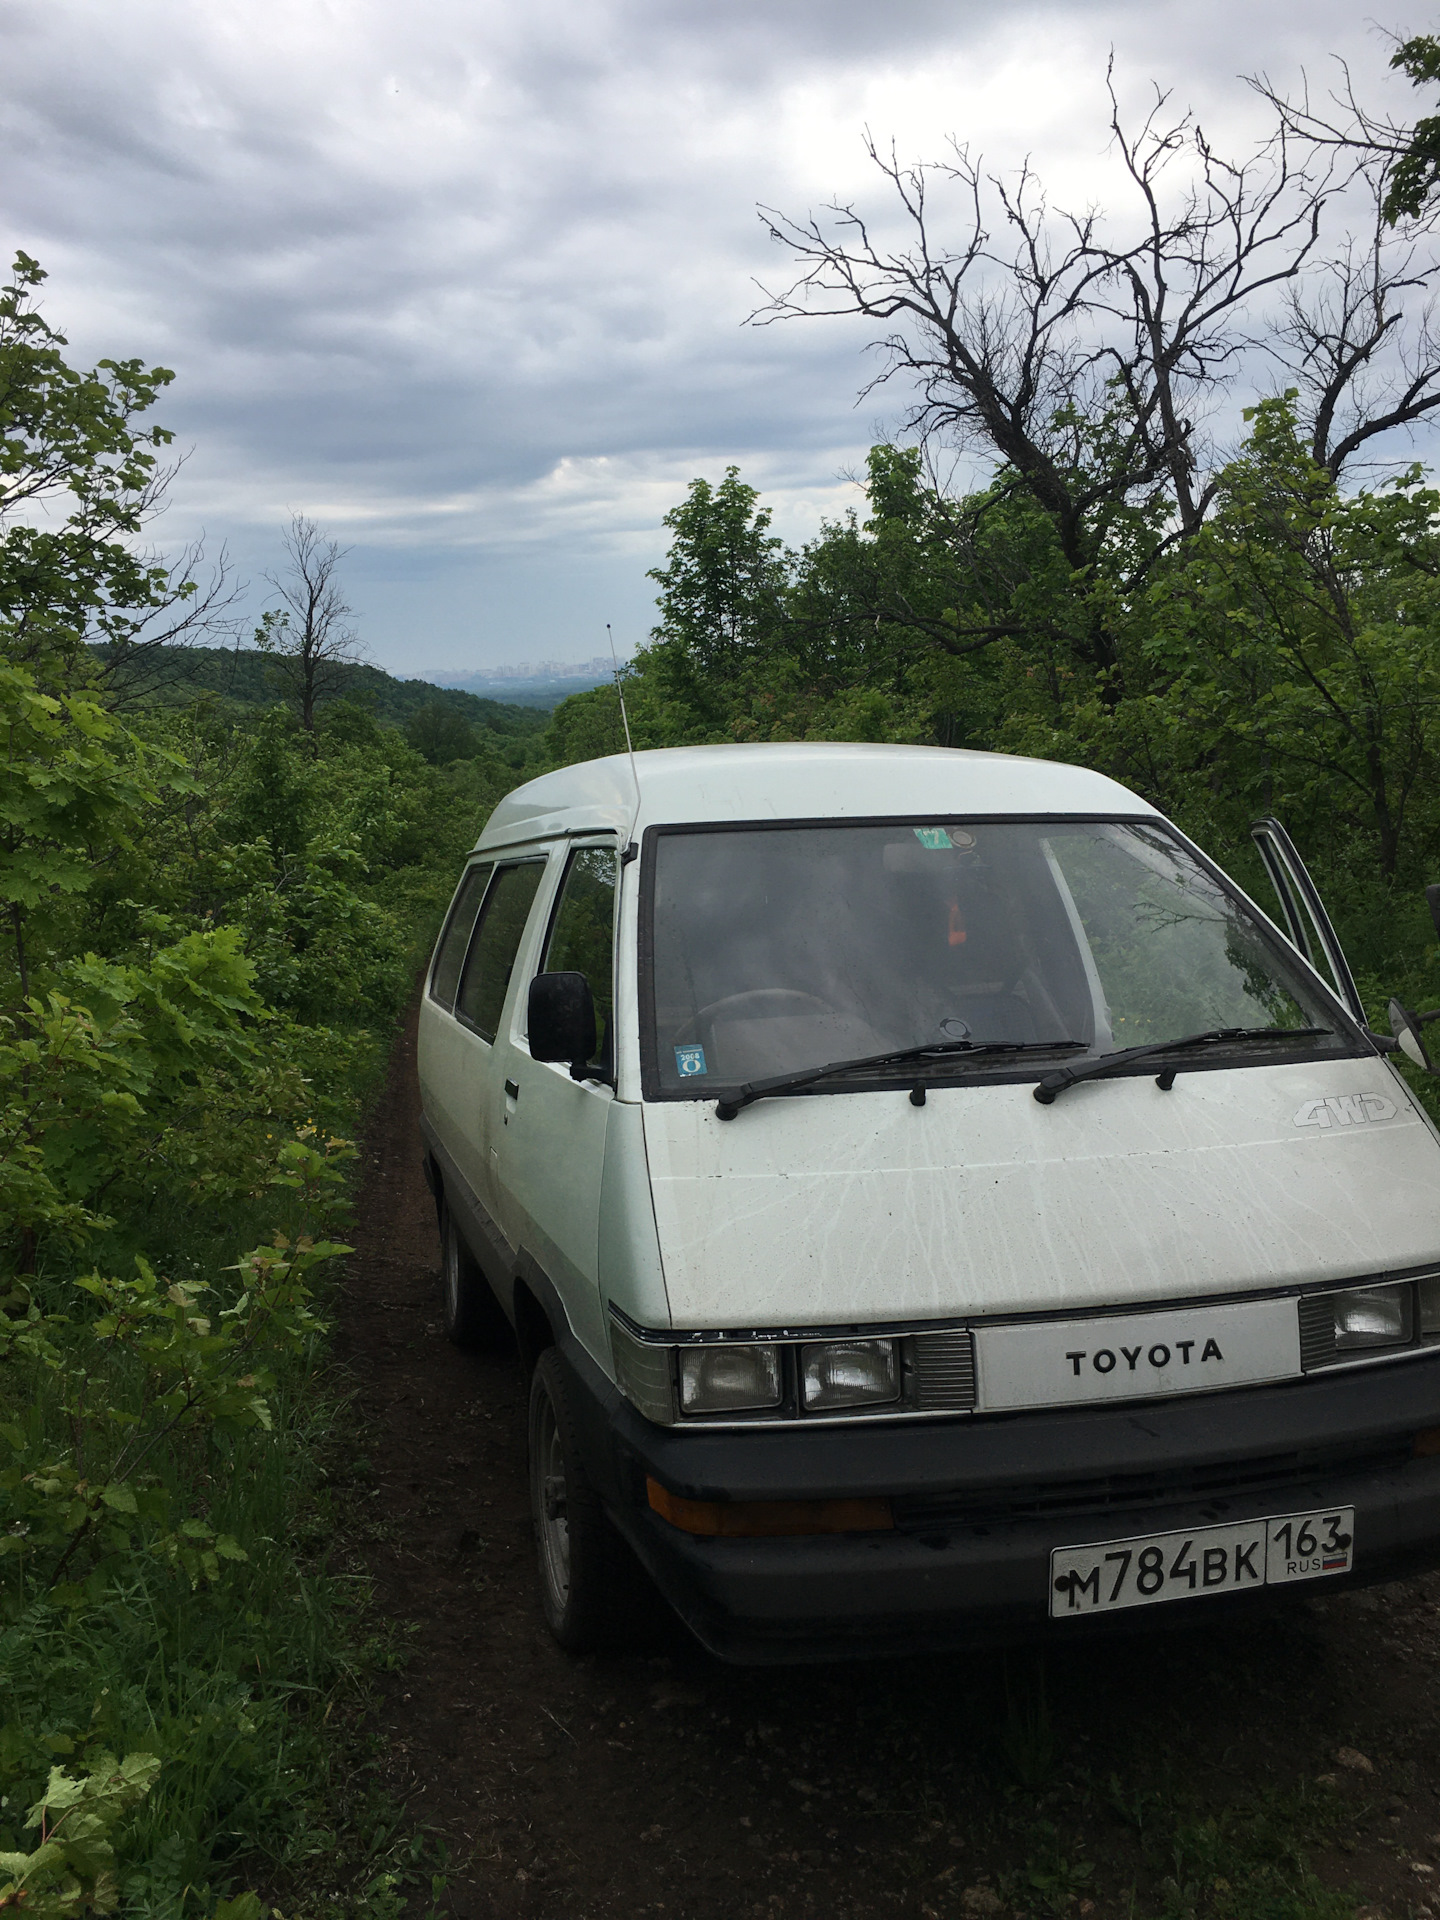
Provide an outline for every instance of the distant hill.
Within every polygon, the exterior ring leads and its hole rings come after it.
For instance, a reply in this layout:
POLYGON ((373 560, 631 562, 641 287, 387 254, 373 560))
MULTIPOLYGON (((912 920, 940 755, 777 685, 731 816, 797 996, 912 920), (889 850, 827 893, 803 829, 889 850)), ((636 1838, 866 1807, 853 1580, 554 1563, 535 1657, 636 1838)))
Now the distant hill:
POLYGON ((584 671, 562 676, 539 674, 531 678, 511 673, 491 673, 477 672, 466 674, 442 673, 439 685, 510 704, 532 708, 552 709, 572 694, 589 690, 598 685, 610 683, 611 671, 607 665, 603 671, 584 671))
MULTIPOLYGON (((131 700, 147 705, 187 705, 206 694, 223 705, 246 707, 275 705, 282 699, 269 671, 266 656, 254 648, 236 650, 193 647, 162 647, 140 657, 125 688, 131 700)), ((488 699, 470 691, 412 679, 399 679, 372 665, 358 664, 342 668, 339 695, 368 709, 380 723, 402 728, 422 708, 439 705, 471 725, 504 736, 536 736, 547 726, 549 703, 509 695, 505 700, 488 699)))

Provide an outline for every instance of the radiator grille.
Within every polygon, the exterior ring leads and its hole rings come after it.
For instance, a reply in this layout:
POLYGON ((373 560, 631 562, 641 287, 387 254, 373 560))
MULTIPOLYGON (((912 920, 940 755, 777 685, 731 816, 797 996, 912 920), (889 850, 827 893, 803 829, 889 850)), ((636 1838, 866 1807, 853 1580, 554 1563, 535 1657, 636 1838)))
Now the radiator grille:
POLYGON ((1300 1299, 1298 1304, 1301 1366, 1306 1371, 1334 1364, 1338 1357, 1334 1324, 1334 1310, 1331 1296, 1321 1295, 1300 1299))
POLYGON ((922 1411, 937 1412, 973 1408, 976 1398, 973 1337, 968 1330, 915 1335, 908 1341, 910 1366, 913 1370, 916 1406, 922 1411))
POLYGON ((1104 1475, 1091 1478, 896 1497, 893 1503, 896 1526, 911 1532, 930 1532, 943 1527, 970 1527, 1071 1515, 1100 1514, 1188 1501, 1213 1502, 1219 1519, 1229 1501, 1262 1493, 1276 1493, 1322 1475, 1379 1470, 1399 1465, 1412 1457, 1408 1438, 1404 1441, 1279 1453, 1236 1462, 1104 1475))

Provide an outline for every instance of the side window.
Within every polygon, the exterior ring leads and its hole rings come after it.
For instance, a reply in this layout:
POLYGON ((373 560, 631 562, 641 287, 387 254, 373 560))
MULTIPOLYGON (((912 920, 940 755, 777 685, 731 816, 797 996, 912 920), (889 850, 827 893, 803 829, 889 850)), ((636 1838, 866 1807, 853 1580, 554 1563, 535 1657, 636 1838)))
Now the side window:
POLYGON ((463 877, 438 946, 431 974, 430 996, 448 1011, 453 1009, 461 969, 474 925, 479 904, 493 864, 485 862, 470 867, 463 877))
POLYGON ((618 855, 613 847, 585 847, 571 853, 542 966, 543 971, 583 973, 591 986, 597 1014, 597 1028, 602 1049, 608 1048, 613 1011, 613 945, 618 876, 618 855))
POLYGON ((544 869, 542 860, 498 869, 490 886, 466 964, 456 1011, 488 1041, 495 1038, 514 961, 544 869))

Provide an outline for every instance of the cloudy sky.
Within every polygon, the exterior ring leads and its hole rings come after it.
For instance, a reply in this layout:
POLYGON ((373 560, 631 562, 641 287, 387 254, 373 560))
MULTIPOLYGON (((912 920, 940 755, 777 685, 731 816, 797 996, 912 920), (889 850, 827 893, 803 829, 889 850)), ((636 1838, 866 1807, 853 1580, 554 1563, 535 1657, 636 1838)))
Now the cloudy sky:
POLYGON ((1105 195, 1104 66, 1113 47, 1122 96, 1138 103, 1153 79, 1196 110, 1213 138, 1242 140, 1259 122, 1239 75, 1264 69, 1281 87, 1332 82, 1335 54, 1348 59, 1368 99, 1411 114, 1409 90, 1386 81, 1384 28, 1424 31, 1429 17, 1370 20, 1339 0, 1079 0, 982 6, 963 0, 507 0, 0 0, 0 242, 35 254, 50 273, 44 307, 82 356, 139 355, 177 370, 158 414, 189 454, 156 539, 228 545, 259 614, 286 516, 304 511, 351 549, 344 577, 377 662, 412 675, 596 654, 608 619, 627 653, 654 617, 646 570, 664 555, 663 515, 698 473, 717 479, 731 461, 767 494, 780 531, 798 541, 856 496, 847 478, 903 396, 855 401, 868 372, 865 329, 845 320, 747 328, 758 280, 783 285, 785 264, 755 218, 757 201, 800 214, 833 198, 876 198, 861 143, 866 126, 906 157, 931 158, 954 132, 1002 166, 1032 155, 1060 201, 1105 195))

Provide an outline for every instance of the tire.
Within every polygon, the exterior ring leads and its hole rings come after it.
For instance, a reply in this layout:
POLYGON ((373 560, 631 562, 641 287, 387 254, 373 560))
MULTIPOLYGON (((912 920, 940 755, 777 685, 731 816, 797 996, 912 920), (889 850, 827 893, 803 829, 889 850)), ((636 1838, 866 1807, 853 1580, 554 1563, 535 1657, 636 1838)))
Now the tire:
POLYGON ((502 1343, 508 1332, 508 1323, 485 1277, 460 1234, 449 1209, 442 1205, 440 1220, 442 1313, 446 1334, 455 1345, 463 1349, 492 1348, 502 1343))
POLYGON ((631 1551, 612 1526, 583 1464, 565 1371, 554 1347, 542 1352, 531 1380, 528 1427, 530 1497, 543 1611, 557 1643, 572 1653, 634 1648, 653 1634, 662 1603, 631 1551))

